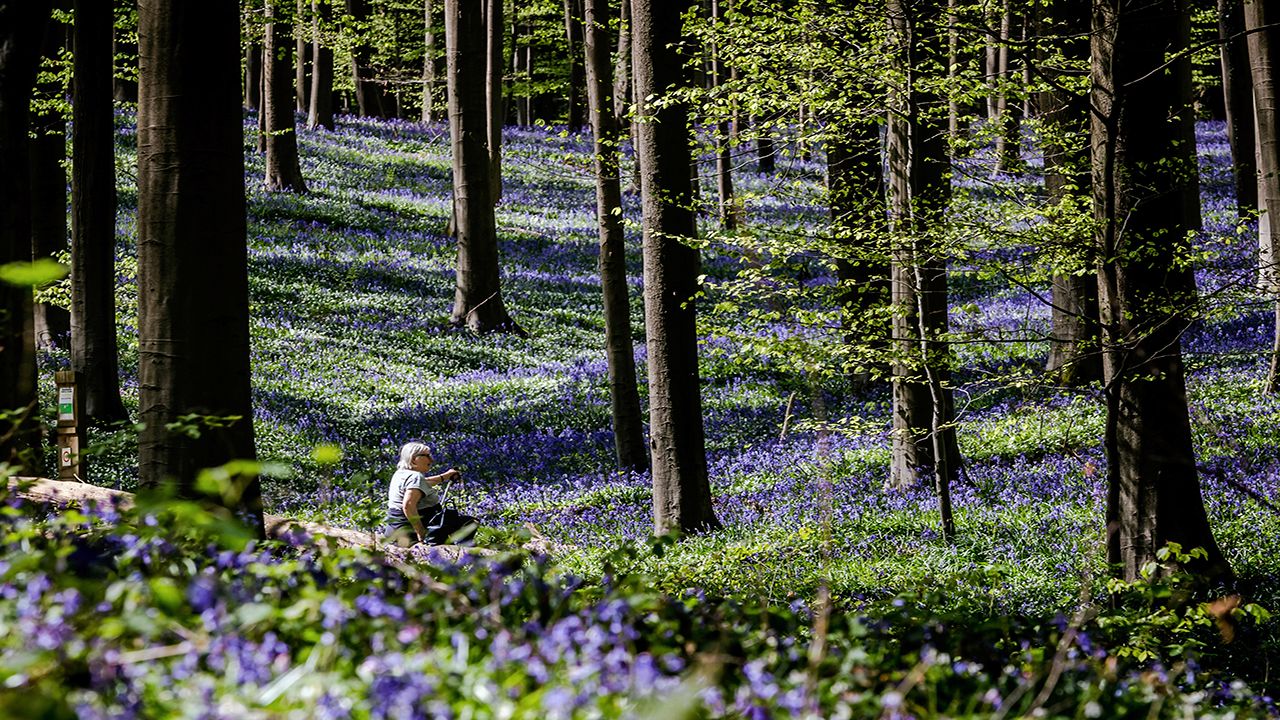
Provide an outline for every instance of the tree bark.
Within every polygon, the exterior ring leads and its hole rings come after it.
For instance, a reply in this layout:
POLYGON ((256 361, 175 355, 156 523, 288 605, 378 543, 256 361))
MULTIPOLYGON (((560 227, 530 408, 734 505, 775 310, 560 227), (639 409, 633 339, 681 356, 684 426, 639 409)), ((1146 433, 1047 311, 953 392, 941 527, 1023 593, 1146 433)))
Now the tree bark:
POLYGON ((421 119, 423 123, 430 123, 436 120, 435 106, 436 86, 436 40, 433 26, 434 0, 424 0, 424 48, 423 75, 423 101, 421 119))
MULTIPOLYGON (((1050 345, 1046 369, 1058 382, 1068 385, 1082 385, 1101 379, 1102 366, 1099 344, 1097 282, 1093 272, 1097 259, 1092 237, 1068 238, 1062 252, 1069 262, 1053 276, 1050 345)), ((1086 206, 1090 191, 1088 131, 1089 121, 1089 99, 1086 94, 1071 92, 1068 81, 1073 69, 1054 65, 1048 57, 1041 57, 1040 70, 1054 87, 1042 93, 1039 101, 1043 129, 1045 189, 1049 206, 1063 207, 1069 215, 1086 206)), ((1089 55, 1090 0, 1055 0, 1048 10, 1042 26, 1050 35, 1065 39, 1058 43, 1062 57, 1069 65, 1087 66, 1089 55)))
POLYGON ((285 0, 267 0, 267 23, 264 28, 265 102, 263 113, 266 118, 265 145, 265 183, 267 191, 307 192, 300 167, 295 116, 293 64, 291 60, 292 28, 279 4, 285 0))
POLYGON ((303 30, 306 20, 306 12, 310 5, 309 0, 297 0, 291 27, 295 32, 295 88, 296 112, 305 113, 309 111, 309 94, 311 82, 313 59, 311 55, 312 45, 307 39, 307 35, 303 30))
POLYGON ((643 425, 634 354, 626 272, 625 247, 622 212, 619 150, 621 135, 611 92, 609 25, 611 20, 608 0, 586 0, 584 26, 587 85, 591 122, 594 134, 594 152, 599 240, 599 265, 603 298, 610 394, 617 464, 620 469, 642 472, 649 464, 644 441, 643 425))
POLYGON ((1009 98, 1014 72, 1011 44, 1022 39, 1015 34, 1015 28, 1020 27, 1009 0, 1004 0, 1000 23, 1000 40, 996 53, 996 90, 994 96, 995 113, 992 118, 997 127, 995 142, 995 173, 1016 172, 1021 169, 1021 151, 1019 106, 1009 98))
MULTIPOLYGON (((68 249, 67 214, 67 178, 64 162, 66 158, 66 119, 57 108, 46 107, 33 116, 30 155, 31 184, 32 252, 35 258, 55 258, 68 249)), ((50 303, 35 303, 34 328, 37 347, 43 349, 67 346, 70 329, 70 318, 68 309, 50 303)), ((43 58, 57 59, 65 44, 68 27, 54 20, 46 24, 43 58)), ((38 94, 47 97, 58 97, 64 94, 62 83, 55 79, 40 83, 38 94)), ((70 8, 69 1, 60 6, 70 8)))
POLYGON ((1220 48, 1223 82, 1224 104, 1227 132, 1232 154, 1232 169, 1238 217, 1248 217, 1258 208, 1258 183, 1252 86, 1248 42, 1244 35, 1245 29, 1242 0, 1218 0, 1220 48))
MULTIPOLYGON (((243 146, 238 68, 239 20, 235 4, 140 0, 140 94, 138 128, 138 183, 139 391, 140 415, 145 427, 139 439, 140 487, 172 485, 181 496, 196 496, 194 483, 198 470, 256 456, 250 386, 246 217, 243 146), (192 415, 223 420, 206 422, 197 438, 170 427, 192 415)), ((218 501, 232 508, 260 535, 264 529, 258 476, 233 473, 232 484, 218 501)))
POLYGON ((499 259, 491 184, 491 154, 488 145, 489 119, 484 82, 488 75, 488 54, 482 0, 445 0, 448 91, 456 236, 458 249, 455 300, 450 322, 456 326, 465 326, 478 333, 497 331, 522 332, 509 315, 501 296, 499 259))
POLYGON ((580 130, 585 123, 584 117, 583 88, 585 84, 582 51, 582 0, 563 0, 564 20, 569 53, 568 129, 572 132, 580 130))
POLYGON ((502 196, 502 177, 501 164, 502 130, 504 117, 503 90, 502 80, 504 63, 503 54, 504 31, 503 0, 485 0, 485 15, 487 63, 485 82, 485 96, 487 112, 487 140, 490 157, 490 186, 493 204, 497 204, 502 196))
POLYGON ((943 247, 945 213, 951 197, 945 98, 923 88, 916 69, 941 66, 947 55, 947 8, 945 2, 889 0, 890 27, 896 60, 906 77, 905 86, 891 93, 888 136, 889 206, 893 264, 892 291, 894 303, 893 442, 889 484, 894 487, 912 487, 931 475, 938 490, 944 534, 950 536, 949 489, 960 472, 961 460, 955 434, 950 386, 951 352, 944 338, 948 332, 946 267, 943 247))
POLYGON ((684 241, 696 235, 690 167, 692 160, 686 105, 674 101, 655 108, 651 100, 685 84, 682 59, 674 45, 681 39, 681 23, 676 20, 688 6, 688 0, 660 5, 654 0, 632 0, 633 74, 639 116, 637 146, 642 182, 645 311, 648 360, 650 435, 655 532, 661 534, 674 530, 692 532, 717 528, 707 473, 700 392, 694 299, 700 262, 698 251, 684 241))
MULTIPOLYGON (((253 42, 246 45, 244 67, 244 106, 249 110, 260 111, 263 106, 262 81, 263 77, 263 48, 261 42, 253 42)), ((254 9, 261 9, 256 4, 254 9)))
POLYGON ((1179 0, 1094 0, 1092 47, 1092 153, 1094 213, 1100 257, 1098 280, 1102 315, 1108 480, 1107 529, 1109 559, 1124 579, 1137 580, 1145 564, 1157 562, 1157 551, 1174 541, 1186 551, 1203 547, 1209 558, 1195 565, 1208 575, 1227 576, 1231 571, 1213 536, 1201 496, 1192 441, 1179 342, 1197 301, 1194 277, 1185 259, 1190 252, 1191 219, 1182 208, 1192 179, 1187 171, 1194 166, 1194 148, 1183 141, 1182 119, 1191 109, 1186 63, 1166 64, 1170 54, 1182 52, 1189 44, 1187 7, 1179 0))
POLYGON ((110 9, 97 0, 75 0, 72 160, 72 247, 71 368, 81 374, 84 412, 91 423, 104 424, 128 419, 119 390, 115 292, 116 206, 113 93, 111 72, 112 20, 110 9))
POLYGON ((390 117, 383 101, 383 91, 375 76, 371 61, 372 51, 369 41, 365 36, 369 13, 367 0, 346 0, 346 8, 358 29, 354 44, 351 52, 352 74, 359 115, 363 117, 390 117))
MULTIPOLYGON (((725 118, 717 123, 715 140, 716 150, 716 169, 719 219, 723 228, 731 233, 737 229, 740 214, 734 198, 732 171, 733 164, 730 145, 735 132, 731 118, 725 118)), ((711 56, 712 88, 720 88, 728 78, 727 68, 720 59, 718 46, 713 43, 710 48, 711 56)), ((710 0, 712 20, 718 23, 723 22, 724 10, 730 0, 710 0)))
MULTIPOLYGON (((0 168, 9 169, 0 172, 0 264, 32 261, 29 159, 29 108, 46 25, 50 14, 50 3, 46 0, 0 0, 0 168)), ((23 467, 32 474, 41 470, 41 426, 38 409, 32 289, 0 282, 0 388, 0 412, 17 411, 0 427, 0 461, 23 467)))
POLYGON ((1261 291, 1271 296, 1277 305, 1272 357, 1266 385, 1268 393, 1275 393, 1280 386, 1280 223, 1275 219, 1280 212, 1280 126, 1280 100, 1277 95, 1280 90, 1277 74, 1280 70, 1280 33, 1269 25, 1280 21, 1280 14, 1260 0, 1243 0, 1243 23, 1248 34, 1247 44, 1252 81, 1252 96, 1255 121, 1256 149, 1259 255, 1258 287, 1261 291))
POLYGON ((322 29, 330 20, 330 4, 324 0, 312 0, 312 55, 313 59, 312 84, 307 125, 308 129, 324 128, 330 130, 334 130, 333 91, 334 69, 333 50, 323 41, 322 29))

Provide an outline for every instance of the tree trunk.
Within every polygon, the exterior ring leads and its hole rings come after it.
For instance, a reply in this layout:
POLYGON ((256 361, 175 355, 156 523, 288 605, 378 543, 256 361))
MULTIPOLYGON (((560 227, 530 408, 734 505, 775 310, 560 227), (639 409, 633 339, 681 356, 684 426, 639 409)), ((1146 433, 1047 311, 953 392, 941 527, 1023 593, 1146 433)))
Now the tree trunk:
MULTIPOLYGON (((737 229, 740 213, 735 203, 733 187, 732 170, 733 163, 730 145, 734 132, 731 119, 723 119, 717 123, 715 143, 716 147, 716 167, 719 219, 723 228, 731 233, 737 229)), ((726 82, 728 74, 726 67, 719 57, 718 47, 714 42, 710 48, 711 55, 712 87, 718 88, 726 82)), ((723 22, 724 11, 730 0, 710 0, 712 19, 718 23, 723 22)))
POLYGON ((894 487, 912 487, 931 475, 938 489, 944 534, 950 535, 949 489, 960 471, 961 461, 955 435, 950 384, 951 351, 944 338, 948 332, 946 263, 942 253, 946 209, 950 200, 950 171, 944 98, 923 88, 915 69, 940 66, 947 56, 947 9, 944 1, 917 2, 910 5, 898 0, 889 3, 890 28, 898 62, 908 76, 904 87, 894 92, 890 100, 888 147, 890 218, 893 266, 894 336, 894 432, 889 484, 894 487))
POLYGON ((626 121, 631 103, 633 102, 631 40, 631 0, 622 0, 618 25, 618 39, 613 72, 613 92, 614 114, 620 124, 626 121))
MULTIPOLYGON (((872 327, 868 319, 877 317, 891 301, 889 263, 882 261, 886 254, 883 239, 887 230, 884 180, 878 123, 846 117, 827 124, 828 193, 832 233, 837 251, 837 277, 844 289, 841 294, 842 324, 849 342, 869 349, 872 355, 882 358, 888 354, 883 338, 889 334, 889 327, 872 327)), ((871 364, 860 361, 850 369, 854 376, 863 380, 870 375, 871 364)))
MULTIPOLYGON (((0 264, 32 261, 29 159, 29 108, 46 24, 50 14, 50 2, 33 0, 0 0, 0 168, 8 169, 0 172, 0 264)), ((0 282, 0 396, 0 412, 17 410, 17 415, 5 421, 0 437, 0 461, 22 466, 28 474, 37 474, 41 468, 41 424, 38 410, 32 289, 0 282)))
MULTIPOLYGON (((1062 254, 1066 261, 1061 271, 1055 273, 1052 282, 1052 313, 1049 354, 1045 370, 1063 385, 1083 385, 1100 379, 1102 372, 1099 340, 1097 283, 1092 271, 1097 266, 1092 236, 1065 239, 1062 254)), ((1070 91, 1070 68, 1053 66, 1048 57, 1041 57, 1040 70, 1054 87, 1042 93, 1039 102, 1043 131, 1045 188, 1049 206, 1063 206, 1070 215, 1086 206, 1090 191, 1088 138, 1089 100, 1087 94, 1070 91)), ((1056 0, 1048 9, 1043 27, 1051 37, 1065 38, 1059 49, 1065 58, 1087 62, 1089 49, 1090 0, 1056 0)))
POLYGON ((585 123, 584 117, 583 88, 585 84, 582 51, 582 0, 563 0, 564 20, 569 53, 568 130, 572 132, 580 130, 585 123))
POLYGON ((1253 106, 1255 115, 1257 179, 1259 255, 1259 289, 1272 294, 1280 293, 1280 221, 1275 220, 1280 213, 1280 125, 1280 99, 1277 94, 1280 90, 1277 74, 1280 70, 1280 33, 1268 24, 1280 22, 1280 11, 1269 11, 1263 0, 1243 0, 1243 18, 1246 31, 1252 81, 1253 106))
MULTIPOLYGON (((140 0, 140 94, 138 128, 138 172, 139 404, 144 429, 139 439, 139 486, 156 487, 172 482, 181 496, 196 496, 194 481, 198 470, 256 456, 250 388, 246 215, 238 59, 239 20, 236 5, 223 3, 182 3, 171 0, 140 0), (201 428, 198 438, 170 427, 189 414, 223 419, 201 428)), ((256 475, 234 475, 219 501, 233 509, 261 536, 263 530, 260 486, 256 475)))
POLYGON ((284 0, 268 0, 268 17, 264 30, 265 102, 263 113, 266 118, 265 147, 265 183, 267 191, 307 192, 300 167, 293 99, 295 78, 292 72, 291 43, 292 29, 279 5, 284 0))
POLYGON ((755 124, 757 135, 756 149, 757 153, 757 171, 761 174, 770 175, 776 173, 776 150, 771 131, 767 124, 758 122, 755 124))
POLYGON ((503 9, 503 0, 485 0, 485 15, 487 62, 485 81, 485 96, 487 112, 487 140, 490 157, 490 187, 493 205, 497 205, 502 195, 501 155, 503 116, 503 89, 502 82, 504 62, 503 53, 504 28, 503 9))
POLYGON ((248 109, 260 112, 263 105, 262 87, 263 69, 263 49, 261 43, 253 43, 248 45, 246 49, 244 79, 244 106, 248 109))
POLYGON ((311 4, 306 0, 297 0, 295 14, 291 27, 296 29, 295 46, 295 88, 296 112, 304 113, 308 112, 310 107, 309 94, 311 82, 313 59, 311 55, 312 44, 307 41, 307 35, 302 29, 306 27, 306 11, 311 4))
POLYGON ((614 427, 616 459, 620 469, 642 472, 649 464, 644 442, 643 425, 633 348, 626 270, 619 159, 621 135, 611 92, 609 25, 611 20, 608 0, 586 0, 584 27, 587 87, 594 142, 598 227, 600 240, 599 263, 603 300, 612 416, 614 427))
POLYGON ((993 121, 997 126, 995 142, 995 173, 1016 172, 1021 169, 1021 150, 1019 109, 1018 105, 1010 101, 1010 90, 1013 84, 1014 65, 1011 49, 1011 44, 1021 40, 1013 30, 1021 24, 1016 20, 1009 0, 1004 0, 1000 24, 1000 40, 997 51, 995 106, 993 121))
POLYGON ((451 323, 456 326, 466 326, 475 332, 505 331, 522 332, 509 315, 501 298, 499 260, 491 185, 491 155, 488 145, 488 112, 485 87, 488 74, 488 59, 483 0, 445 0, 448 93, 457 248, 456 294, 451 323))
POLYGON ((330 19, 330 4, 323 0, 312 0, 313 46, 312 55, 314 59, 307 128, 312 129, 322 127, 330 130, 334 130, 333 93, 334 67, 333 50, 322 41, 321 29, 330 19))
POLYGON ((1232 154, 1232 168, 1238 217, 1247 217, 1258 208, 1258 187, 1252 83, 1247 39, 1244 35, 1245 29, 1242 0, 1218 0, 1220 47, 1227 132, 1232 154))
POLYGON ((720 527, 713 510, 707 472, 700 392, 694 300, 700 263, 698 251, 684 241, 696 235, 690 167, 692 159, 686 105, 675 101, 653 108, 651 100, 685 84, 682 59, 675 45, 682 39, 680 18, 689 0, 660 5, 654 0, 632 1, 633 75, 639 115, 637 153, 641 167, 644 247, 644 292, 648 361, 650 435, 655 531, 658 535, 674 530, 692 532, 720 527))
MULTIPOLYGON (((35 258, 54 258, 68 249, 67 216, 67 178, 64 163, 66 159, 66 120, 61 111, 47 106, 32 119, 32 136, 30 150, 31 182, 32 252, 35 258)), ((34 328, 37 347, 44 349, 67 346, 71 319, 67 309, 51 303, 35 303, 34 328)), ((57 59, 65 45, 67 27, 60 22, 50 21, 45 30, 43 57, 57 59)), ((48 97, 58 97, 64 94, 62 83, 54 78, 40 83, 39 94, 48 97)), ((61 4, 69 9, 70 2, 61 4)))
POLYGON ((1109 560, 1126 580, 1138 579, 1145 564, 1157 562, 1157 552, 1171 541, 1185 549, 1204 548, 1209 558, 1196 565, 1209 575, 1224 576, 1231 572, 1211 533, 1200 491, 1191 434, 1179 343, 1197 299, 1192 269, 1183 261, 1190 253, 1190 219, 1182 206, 1192 179, 1187 171, 1194 166, 1194 147, 1184 143, 1180 117, 1191 113, 1187 63, 1167 64, 1167 58, 1188 47, 1187 7, 1177 0, 1094 0, 1092 48, 1092 153, 1094 213, 1100 257, 1098 280, 1102 315, 1108 480, 1107 529, 1109 560))
POLYGON ((371 63, 372 50, 369 39, 365 35, 368 31, 367 25, 369 12, 367 0, 346 0, 347 12, 352 18, 358 29, 351 53, 352 74, 359 115, 363 117, 375 117, 384 118, 389 116, 383 102, 383 92, 376 78, 371 63))
POLYGON ((72 162, 72 247, 71 368, 81 374, 83 406, 88 420, 99 425, 128 419, 119 390, 115 292, 116 204, 114 129, 111 66, 112 14, 99 0, 75 0, 72 162))
POLYGON ((434 0, 424 0, 424 43, 423 80, 423 99, 421 119, 425 123, 430 123, 436 120, 435 106, 436 86, 436 41, 433 26, 434 0))

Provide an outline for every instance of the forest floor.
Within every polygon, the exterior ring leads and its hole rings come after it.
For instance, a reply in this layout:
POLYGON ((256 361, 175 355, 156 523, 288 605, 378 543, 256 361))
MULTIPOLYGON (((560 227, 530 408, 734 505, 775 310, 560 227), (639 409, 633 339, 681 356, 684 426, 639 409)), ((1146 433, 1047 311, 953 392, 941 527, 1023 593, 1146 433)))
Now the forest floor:
MULTIPOLYGON (((1249 605, 1248 644, 1223 649, 1207 605, 1161 610, 1169 585, 1108 589, 1104 541, 1103 409, 1098 389, 1058 387, 1042 371, 1047 350, 1049 257, 1034 224, 1038 159, 1030 147, 1023 175, 992 175, 984 154, 958 164, 953 217, 961 243, 950 266, 960 440, 968 481, 953 489, 958 538, 944 541, 931 489, 887 490, 889 395, 883 384, 857 389, 837 373, 805 363, 837 340, 803 322, 834 275, 807 243, 826 223, 821 159, 784 150, 777 174, 758 174, 745 156, 735 180, 748 224, 738 236, 719 234, 706 216, 700 332, 709 471, 721 531, 674 542, 651 538, 649 477, 613 470, 589 137, 545 128, 507 128, 504 137, 504 197, 497 209, 504 301, 529 336, 476 336, 449 328, 455 243, 444 232, 450 209, 446 127, 342 118, 337 130, 299 133, 307 195, 269 194, 261 189, 261 158, 246 144, 255 418, 268 512, 365 535, 381 521, 386 483, 401 442, 426 439, 443 467, 458 467, 467 479, 454 501, 483 522, 481 545, 514 552, 529 541, 529 524, 561 550, 533 562, 535 577, 513 579, 511 566, 486 566, 497 587, 462 570, 442 571, 466 593, 493 598, 492 614, 466 615, 463 601, 411 596, 444 619, 431 637, 480 663, 479 677, 500 684, 519 654, 572 614, 578 632, 605 632, 630 654, 663 657, 648 685, 636 665, 605 716, 645 693, 668 694, 694 676, 719 678, 700 697, 708 713, 785 712, 813 701, 827 710, 864 703, 888 714, 905 695, 917 714, 998 714, 988 689, 1021 714, 1065 693, 1062 714, 1094 716, 1092 703, 1149 712, 1141 693, 1164 693, 1172 707, 1225 708, 1249 694, 1231 687, 1240 677, 1270 690, 1280 628, 1262 609, 1280 609, 1280 518, 1263 499, 1280 498, 1280 399, 1262 392, 1273 326, 1270 305, 1252 292, 1257 229, 1235 219, 1224 127, 1202 123, 1199 136, 1205 230, 1197 236, 1195 265, 1204 307, 1184 342, 1196 446, 1209 518, 1249 605), (748 240, 764 244, 794 305, 775 313, 776 299, 732 295, 729 288, 749 264, 748 240), (448 622, 489 635, 511 633, 530 617, 543 618, 518 642, 481 652, 449 632, 448 622), (1133 594, 1142 613, 1093 603, 1094 596, 1133 594), (893 669, 839 687, 861 661, 893 669), (736 673, 693 647, 722 647, 736 673), (1217 667, 1212 693, 1197 668, 1217 667), (830 620, 832 640, 812 649, 830 620), (631 609, 611 621, 610 602, 631 609), (818 432, 820 415, 839 432, 818 432)), ((137 370, 132 116, 119 115, 119 304, 125 403, 136 413, 137 370)), ((137 485, 134 432, 126 428, 91 436, 91 482, 126 491, 137 485)), ((335 569, 326 559, 286 554, 292 564, 239 554, 214 574, 257 563, 248 578, 312 573, 316 617, 335 569)), ((636 359, 644 362, 637 196, 624 197, 636 359)), ((605 683, 607 646, 597 655, 556 655, 550 683, 526 700, 544 711, 579 661, 605 683)), ((333 612, 344 618, 367 582, 355 564, 342 566, 333 612)), ((334 661, 334 693, 363 697, 350 679, 361 661, 334 661)), ((293 663, 305 662, 299 647, 315 637, 271 627, 293 663)), ((257 597, 275 582, 239 580, 218 592, 257 597)), ((360 642, 397 642, 395 624, 364 627, 360 642)), ((442 657, 427 651, 406 665, 435 678, 442 657)), ((390 651, 368 648, 368 673, 391 671, 390 651)), ((398 615, 366 599, 360 620, 398 615)), ((69 362, 63 351, 42 358, 43 376, 69 362)), ((398 578, 379 588, 378 603, 404 591, 398 578)), ((362 652, 337 631, 338 658, 362 652)), ((281 677, 266 664, 259 689, 281 677)), ((262 646, 262 625, 241 634, 262 646)), ((585 641, 570 632, 559 651, 585 641)), ((441 687, 412 686, 426 698, 441 687)))

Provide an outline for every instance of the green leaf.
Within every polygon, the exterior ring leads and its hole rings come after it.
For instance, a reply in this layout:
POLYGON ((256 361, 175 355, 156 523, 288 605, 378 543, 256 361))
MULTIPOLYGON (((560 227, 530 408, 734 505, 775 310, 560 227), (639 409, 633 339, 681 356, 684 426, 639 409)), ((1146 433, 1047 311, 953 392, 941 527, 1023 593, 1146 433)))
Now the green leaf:
POLYGON ((32 262, 19 262, 0 265, 0 280, 11 285, 27 287, 40 287, 57 281, 69 274, 69 267, 48 258, 43 258, 32 262))
POLYGON ((315 447, 312 452, 312 458, 321 465, 330 465, 335 464, 341 461, 343 457, 342 451, 338 446, 330 444, 320 444, 315 447))

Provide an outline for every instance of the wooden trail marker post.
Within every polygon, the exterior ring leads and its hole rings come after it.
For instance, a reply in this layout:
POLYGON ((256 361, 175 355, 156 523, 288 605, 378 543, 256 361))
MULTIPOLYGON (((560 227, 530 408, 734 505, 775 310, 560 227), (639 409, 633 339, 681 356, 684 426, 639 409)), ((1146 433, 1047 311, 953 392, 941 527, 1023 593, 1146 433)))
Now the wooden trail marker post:
POLYGON ((56 437, 58 452, 58 480, 82 480, 81 475, 83 469, 80 453, 81 447, 84 443, 84 431, 80 424, 83 407, 81 395, 78 389, 78 373, 71 371, 57 371, 54 376, 57 389, 57 416, 56 437))

